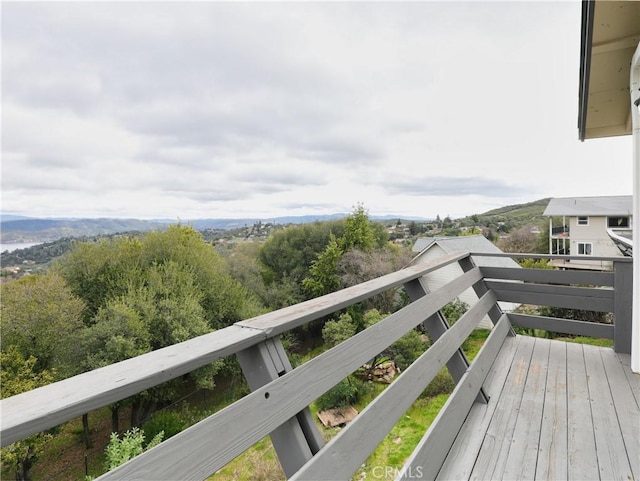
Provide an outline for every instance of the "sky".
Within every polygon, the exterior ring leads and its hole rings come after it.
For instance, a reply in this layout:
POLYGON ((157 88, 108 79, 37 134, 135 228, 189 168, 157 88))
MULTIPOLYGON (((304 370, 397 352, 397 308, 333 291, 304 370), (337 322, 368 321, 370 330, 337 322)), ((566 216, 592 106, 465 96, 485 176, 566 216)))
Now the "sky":
POLYGON ((360 203, 373 215, 456 218, 548 197, 623 195, 632 194, 632 145, 630 136, 579 142, 577 129, 580 32, 580 1, 554 2, 226 2, 1 2, 1 188, 1 213, 41 217, 120 217, 145 219, 258 218, 350 212, 360 203))

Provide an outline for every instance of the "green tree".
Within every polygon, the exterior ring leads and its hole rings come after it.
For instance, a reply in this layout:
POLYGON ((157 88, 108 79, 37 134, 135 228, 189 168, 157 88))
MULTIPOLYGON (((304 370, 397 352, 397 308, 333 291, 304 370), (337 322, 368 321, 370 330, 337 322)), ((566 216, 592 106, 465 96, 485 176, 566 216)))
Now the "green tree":
MULTIPOLYGON (((138 238, 116 238, 93 243, 79 243, 71 252, 57 263, 56 269, 67 282, 74 293, 87 304, 84 319, 87 326, 94 322, 96 314, 107 302, 143 290, 150 284, 159 284, 154 279, 161 278, 161 283, 173 281, 173 286, 189 277, 188 287, 197 298, 210 328, 219 328, 241 319, 255 312, 255 305, 240 284, 232 278, 224 261, 211 245, 207 244, 199 233, 189 226, 172 225, 164 232, 150 232, 138 238)), ((184 297, 184 288, 177 296, 184 297)))
MULTIPOLYGON (((172 225, 164 232, 152 232, 137 238, 121 237, 89 244, 80 244, 56 264, 56 270, 69 284, 75 294, 85 301, 88 306, 83 315, 87 330, 83 336, 83 361, 78 363, 87 368, 113 363, 144 352, 165 347, 225 326, 258 311, 257 303, 229 273, 228 266, 212 246, 206 243, 198 232, 188 226, 172 225)), ((180 378, 155 387, 132 398, 132 424, 136 424, 154 408, 157 402, 170 400, 177 394, 184 379, 180 378)), ((199 385, 210 384, 219 364, 215 363, 189 374, 199 385)), ((119 405, 112 407, 115 416, 119 405)))
POLYGON ((282 279, 289 279, 295 283, 299 283, 308 276, 310 265, 326 247, 332 234, 339 239, 344 234, 344 219, 325 222, 316 222, 311 224, 293 225, 275 233, 266 240, 259 252, 259 259, 265 269, 263 276, 267 284, 276 283, 282 279))
POLYGON ((376 246, 377 242, 374 230, 369 219, 368 213, 362 204, 358 204, 350 215, 345 220, 345 227, 344 234, 340 240, 339 245, 344 252, 356 248, 365 251, 371 250, 376 246))
POLYGON ((43 275, 25 276, 15 281, 1 284, 0 290, 2 301, 0 305, 0 325, 2 332, 1 346, 3 351, 13 345, 26 358, 32 357, 37 359, 34 369, 38 371, 56 368, 61 375, 77 373, 74 363, 77 336, 83 326, 81 318, 85 303, 72 293, 62 278, 53 272, 43 275))
MULTIPOLYGON (((0 353, 0 397, 7 398, 46 385, 54 381, 55 375, 53 371, 36 369, 37 360, 34 356, 25 357, 16 346, 9 346, 0 353)), ((4 466, 11 466, 15 471, 15 480, 20 481, 27 481, 31 479, 31 470, 37 458, 51 438, 51 433, 38 433, 3 448, 0 452, 4 466)))
POLYGON ((322 330, 322 334, 323 340, 328 347, 332 347, 352 337, 356 332, 356 326, 352 318, 348 313, 345 313, 340 315, 337 320, 331 320, 326 322, 322 330))
POLYGON ((340 277, 337 273, 337 263, 342 253, 342 249, 339 247, 338 242, 334 236, 330 234, 330 239, 328 244, 324 251, 319 254, 309 270, 309 277, 305 278, 302 283, 306 291, 313 297, 321 296, 333 292, 341 287, 341 282, 340 277))

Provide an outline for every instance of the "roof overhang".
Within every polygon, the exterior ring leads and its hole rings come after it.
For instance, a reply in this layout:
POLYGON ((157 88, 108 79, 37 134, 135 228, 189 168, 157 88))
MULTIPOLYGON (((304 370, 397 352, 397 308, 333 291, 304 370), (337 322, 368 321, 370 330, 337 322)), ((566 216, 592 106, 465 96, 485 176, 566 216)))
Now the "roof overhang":
POLYGON ((630 81, 630 68, 632 57, 640 41, 640 1, 629 1, 583 0, 582 7, 578 127, 580 140, 625 135, 630 135, 632 130, 629 87, 630 81))

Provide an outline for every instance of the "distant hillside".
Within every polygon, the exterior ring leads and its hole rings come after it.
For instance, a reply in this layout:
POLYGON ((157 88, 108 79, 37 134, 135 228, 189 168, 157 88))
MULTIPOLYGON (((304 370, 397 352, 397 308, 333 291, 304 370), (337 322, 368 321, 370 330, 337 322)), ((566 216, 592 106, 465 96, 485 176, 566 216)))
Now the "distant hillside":
POLYGON ((11 243, 48 242, 67 237, 73 237, 92 236, 110 234, 121 232, 158 230, 166 228, 166 224, 152 221, 132 219, 37 219, 28 219, 4 221, 0 224, 0 242, 4 244, 11 243))
POLYGON ((551 198, 546 198, 535 201, 522 204, 511 205, 491 210, 482 214, 466 217, 461 221, 464 223, 471 221, 477 224, 489 227, 493 227, 504 226, 503 230, 509 231, 527 225, 531 225, 542 226, 547 219, 542 215, 551 198))

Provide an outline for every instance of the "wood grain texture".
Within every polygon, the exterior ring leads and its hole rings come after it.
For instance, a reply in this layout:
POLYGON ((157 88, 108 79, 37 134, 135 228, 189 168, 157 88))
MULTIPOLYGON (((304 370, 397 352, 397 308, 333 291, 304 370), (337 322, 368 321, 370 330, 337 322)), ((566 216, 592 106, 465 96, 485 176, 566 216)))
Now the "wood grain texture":
MULTIPOLYGON (((634 479, 640 479, 640 409, 625 372, 625 368, 616 354, 611 350, 602 349, 600 353, 608 382, 611 387, 611 392, 616 415, 620 426, 621 434, 629 460, 634 479)), ((628 373, 635 376, 640 380, 640 375, 628 373)))
POLYGON ((488 288, 494 291, 499 301, 576 309, 591 310, 601 312, 613 312, 614 307, 613 290, 585 288, 562 286, 556 286, 536 284, 522 284, 499 281, 487 281, 488 288))
POLYGON ((535 342, 534 338, 527 338, 522 335, 503 390, 501 394, 495 411, 474 465, 470 478, 476 480, 500 479, 504 470, 513 436, 530 362, 535 342))
POLYGON ((569 480, 583 481, 587 479, 599 479, 598 463, 594 437, 594 429, 589 396, 588 377, 585 364, 583 345, 567 343, 567 390, 568 416, 567 420, 568 438, 568 476, 569 480))
POLYGON ((512 325, 526 328, 539 329, 555 332, 598 338, 614 339, 614 326, 609 324, 605 324, 594 322, 565 319, 556 318, 523 314, 517 314, 509 313, 508 315, 512 325))
MULTIPOLYGON (((612 394, 608 386, 606 374, 600 353, 600 349, 594 346, 584 345, 585 367, 588 377, 589 392, 599 470, 601 479, 611 479, 622 480, 633 479, 632 473, 621 430, 620 424, 614 408, 612 394)), ((622 419, 623 423, 631 420, 622 419)))
POLYGON ((550 269, 534 269, 518 268, 496 267, 480 267, 482 273, 485 279, 519 280, 520 281, 549 284, 568 284, 593 285, 613 287, 614 283, 614 274, 610 272, 556 270, 550 269))
POLYGON ((541 426, 539 440, 538 457, 535 472, 535 479, 552 480, 563 480, 568 478, 567 451, 568 447, 567 434, 567 366, 566 343, 558 341, 551 341, 549 355, 541 426))

